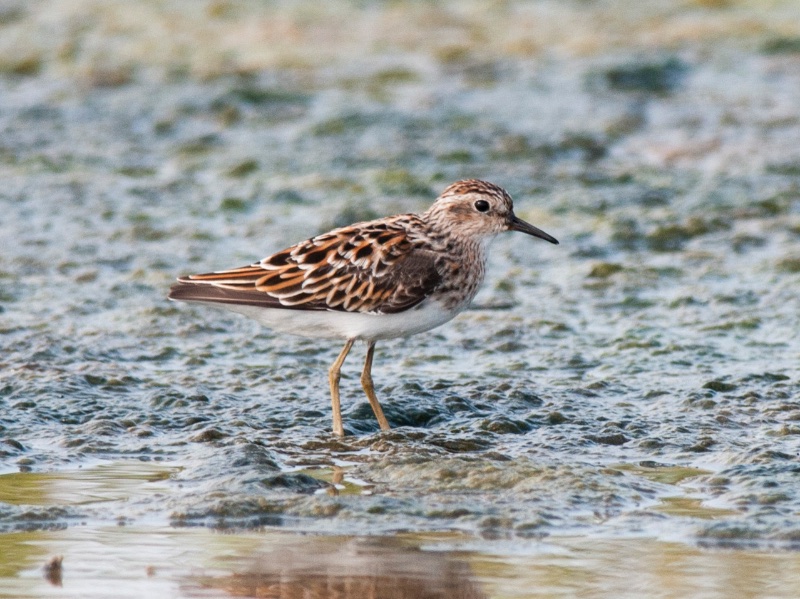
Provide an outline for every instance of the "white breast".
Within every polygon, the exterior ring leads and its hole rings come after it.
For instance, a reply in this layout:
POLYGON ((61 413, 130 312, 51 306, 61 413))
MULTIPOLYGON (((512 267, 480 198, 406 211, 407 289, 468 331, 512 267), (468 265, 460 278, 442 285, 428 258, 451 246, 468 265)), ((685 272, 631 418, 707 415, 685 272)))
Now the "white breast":
POLYGON ((346 339, 377 340, 408 336, 429 330, 441 325, 455 317, 466 305, 462 305, 453 310, 447 310, 439 301, 427 299, 415 307, 401 313, 391 314, 372 314, 331 311, 281 309, 199 302, 240 313, 257 321, 276 331, 313 338, 337 338, 346 339))

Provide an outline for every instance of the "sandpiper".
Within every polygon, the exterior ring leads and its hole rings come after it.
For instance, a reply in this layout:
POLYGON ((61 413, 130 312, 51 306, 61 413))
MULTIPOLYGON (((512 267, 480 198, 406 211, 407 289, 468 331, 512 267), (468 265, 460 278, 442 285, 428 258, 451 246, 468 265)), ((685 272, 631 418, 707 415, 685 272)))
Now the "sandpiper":
POLYGON ((557 239, 514 215, 512 199, 504 189, 486 181, 471 179, 456 182, 445 189, 428 210, 420 214, 401 214, 339 228, 301 242, 251 265, 233 269, 181 277, 171 289, 168 299, 217 305, 249 316, 277 331, 315 338, 344 338, 345 345, 328 371, 335 435, 344 435, 339 393, 340 370, 355 340, 367 342, 366 358, 360 381, 382 431, 391 429, 374 391, 371 371, 376 341, 408 336, 430 330, 454 318, 470 304, 484 278, 488 243, 503 231, 520 231, 558 245, 557 239))

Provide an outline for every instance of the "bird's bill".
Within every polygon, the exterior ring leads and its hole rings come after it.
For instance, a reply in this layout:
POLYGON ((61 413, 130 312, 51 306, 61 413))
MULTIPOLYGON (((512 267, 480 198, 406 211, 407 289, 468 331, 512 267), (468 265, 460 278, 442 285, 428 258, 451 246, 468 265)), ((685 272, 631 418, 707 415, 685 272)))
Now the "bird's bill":
POLYGON ((509 227, 510 230, 522 232, 539 238, 547 241, 553 244, 559 244, 558 240, 540 229, 521 219, 513 215, 509 227))

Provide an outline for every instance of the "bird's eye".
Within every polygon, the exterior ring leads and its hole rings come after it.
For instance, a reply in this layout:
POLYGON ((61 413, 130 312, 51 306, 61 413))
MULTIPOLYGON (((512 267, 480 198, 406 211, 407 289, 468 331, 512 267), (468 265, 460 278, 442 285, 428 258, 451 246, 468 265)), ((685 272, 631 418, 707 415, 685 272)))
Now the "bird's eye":
POLYGON ((477 200, 474 204, 475 209, 480 212, 486 212, 489 210, 490 206, 489 202, 485 200, 477 200))

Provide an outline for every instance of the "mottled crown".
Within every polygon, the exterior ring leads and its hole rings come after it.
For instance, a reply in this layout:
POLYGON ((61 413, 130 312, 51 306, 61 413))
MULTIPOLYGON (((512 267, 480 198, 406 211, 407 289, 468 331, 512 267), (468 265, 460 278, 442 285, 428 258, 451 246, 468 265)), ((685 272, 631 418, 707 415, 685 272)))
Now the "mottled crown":
POLYGON ((446 188, 439 197, 442 198, 453 196, 465 195, 474 193, 494 196, 501 198, 510 205, 512 202, 510 195, 502 188, 496 185, 486 181, 475 179, 469 179, 467 180, 457 181, 446 188))

